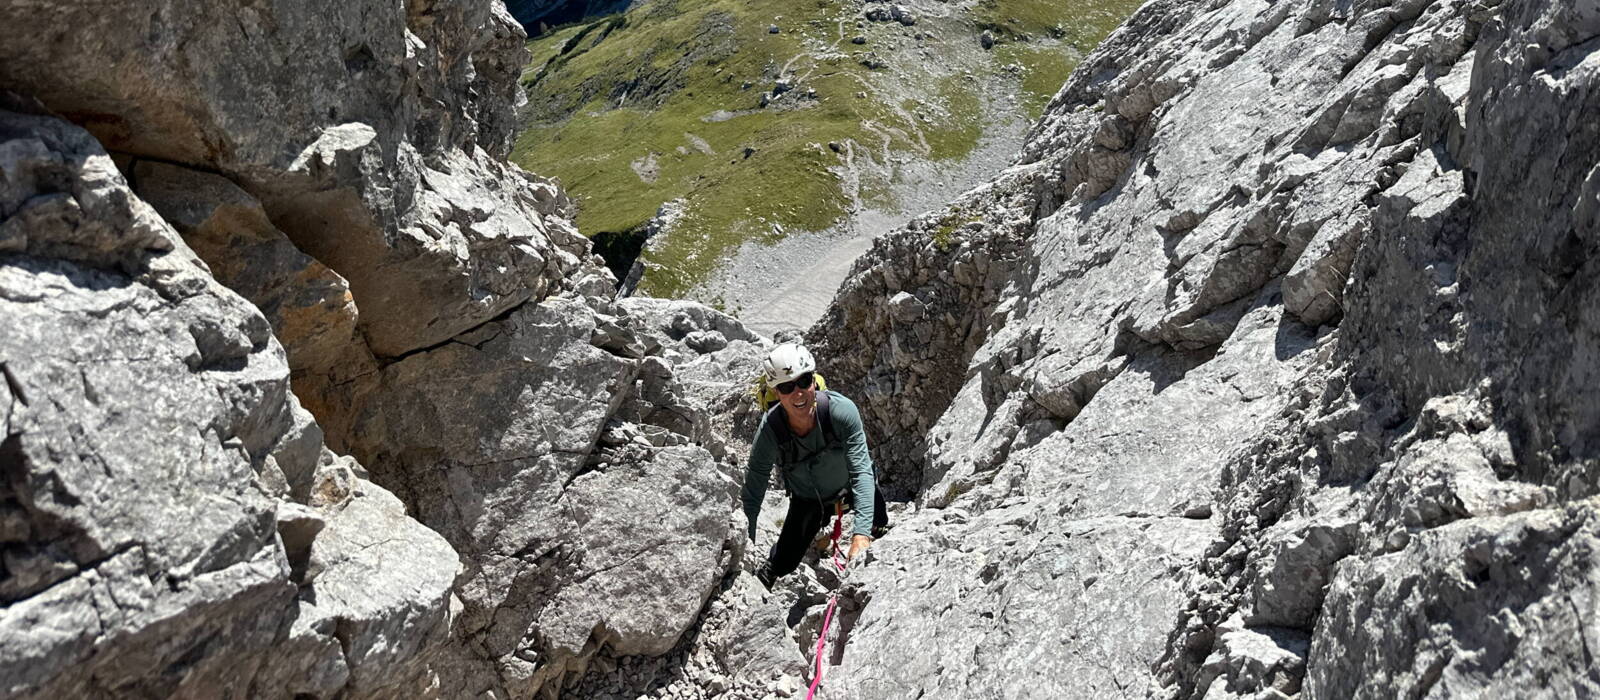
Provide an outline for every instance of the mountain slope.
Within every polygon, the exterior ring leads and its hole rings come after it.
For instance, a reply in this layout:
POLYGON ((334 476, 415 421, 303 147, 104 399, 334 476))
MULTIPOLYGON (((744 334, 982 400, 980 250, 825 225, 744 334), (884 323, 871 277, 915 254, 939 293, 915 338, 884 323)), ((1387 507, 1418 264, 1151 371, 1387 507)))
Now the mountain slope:
POLYGON ((988 0, 980 3, 913 3, 653 2, 593 23, 557 31, 532 43, 534 58, 524 76, 531 106, 513 158, 525 166, 557 176, 579 201, 579 229, 606 244, 619 234, 640 231, 669 200, 679 202, 674 221, 646 250, 642 291, 664 295, 716 293, 698 286, 745 241, 775 242, 788 235, 824 232, 858 235, 874 211, 900 214, 934 204, 922 191, 930 180, 946 180, 947 197, 1000 163, 970 160, 982 137, 1013 140, 1082 54, 1135 5, 1123 0, 1074 9, 1051 3, 988 0), (1002 43, 987 51, 979 35, 990 26, 1002 43))

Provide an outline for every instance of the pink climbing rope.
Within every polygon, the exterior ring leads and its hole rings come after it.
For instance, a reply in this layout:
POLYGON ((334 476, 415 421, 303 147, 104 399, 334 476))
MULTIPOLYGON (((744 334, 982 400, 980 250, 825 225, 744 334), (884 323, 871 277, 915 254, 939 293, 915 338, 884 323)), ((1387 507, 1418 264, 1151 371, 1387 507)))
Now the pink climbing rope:
MULTIPOLYGON (((806 700, 812 700, 820 683, 822 675, 822 663, 827 635, 838 602, 839 588, 835 590, 830 596, 814 654, 814 675, 806 696, 806 700)), ((842 577, 845 568, 840 559, 839 539, 842 531, 843 505, 836 503, 836 517, 831 537, 831 561, 842 577)))

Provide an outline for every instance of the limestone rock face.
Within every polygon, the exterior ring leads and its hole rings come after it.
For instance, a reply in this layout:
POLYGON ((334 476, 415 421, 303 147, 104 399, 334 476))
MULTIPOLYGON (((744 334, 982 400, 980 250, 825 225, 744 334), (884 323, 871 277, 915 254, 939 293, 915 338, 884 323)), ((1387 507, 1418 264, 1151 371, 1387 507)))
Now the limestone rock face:
MULTIPOLYGON (((245 454, 260 502, 231 497, 243 472, 195 486, 187 501, 222 506, 243 502, 258 539, 232 547, 277 567, 260 575, 263 601, 238 618, 260 626, 224 635, 239 646, 207 651, 221 668, 274 645, 286 651, 257 670, 224 676, 245 691, 204 680, 196 694, 304 693, 319 696, 551 696, 595 663, 672 651, 738 560, 732 423, 711 410, 749 402, 735 392, 766 342, 732 319, 695 304, 609 301, 616 284, 571 225, 572 203, 555 184, 504 163, 521 94, 522 34, 499 3, 462 0, 322 5, 299 2, 233 7, 178 0, 151 5, 90 8, 58 4, 0 10, 0 21, 30 35, 61 40, 12 42, 0 49, 0 87, 28 94, 98 137, 152 208, 117 187, 159 231, 113 247, 96 235, 45 236, 33 230, 74 214, 31 204, 13 217, 0 249, 61 258, 70 243, 102 267, 117 264, 138 244, 180 251, 197 282, 232 303, 195 337, 202 359, 234 374, 253 351, 277 362, 260 373, 238 439, 211 427, 209 393, 176 418, 210 455, 245 454)), ((17 560, 19 597, 54 582, 50 559, 25 566, 17 560)), ((168 616, 196 630, 220 624, 198 601, 173 602, 168 616)), ((95 211, 72 220, 114 227, 117 213, 95 211)), ((115 336, 125 321, 100 315, 91 329, 115 336)), ((139 683, 143 672, 106 672, 101 683, 139 683)), ((171 470, 173 445, 155 461, 171 470)))
POLYGON ((579 267, 588 248, 563 216, 570 204, 552 184, 505 165, 521 93, 515 81, 525 58, 522 31, 499 3, 452 0, 401 3, 364 1, 333 6, 295 2, 243 7, 186 0, 99 7, 57 2, 0 9, 0 20, 18 36, 61 37, 51 41, 10 41, 0 51, 0 85, 30 95, 94 133, 109 149, 221 173, 260 200, 271 221, 303 251, 347 279, 361 312, 362 332, 376 355, 391 356, 433 345, 529 299, 543 298, 579 267))
POLYGON ((1022 193, 1031 192, 1033 173, 1014 170, 967 194, 969 200, 943 217, 913 220, 910 230, 880 237, 870 252, 859 260, 824 318, 806 338, 832 388, 844 390, 860 407, 887 492, 902 500, 924 492, 926 436, 969 379, 968 363, 997 325, 995 314, 1009 269, 1021 258, 1025 219, 1014 216, 1012 211, 1025 208, 1022 193), (930 244, 930 234, 958 234, 974 241, 952 250, 942 242, 930 244), (976 212, 994 213, 994 219, 985 219, 976 212))
POLYGON ((1600 89, 1600 3, 1564 2, 1183 3, 1155 0, 1141 10, 1078 69, 1050 106, 1016 164, 992 183, 878 241, 809 339, 835 365, 829 382, 857 399, 889 455, 880 459, 924 506, 876 546, 845 589, 862 608, 845 619, 831 677, 852 694, 874 697, 908 685, 931 695, 1144 693, 1168 697, 1490 695, 1592 685, 1594 569, 1595 403, 1584 389, 1600 371, 1590 351, 1600 333, 1589 256, 1599 231, 1595 165, 1600 89))
MULTIPOLYGON (((456 642, 479 656, 441 680, 448 696, 469 696, 488 691, 520 697, 553 690, 596 658, 664 654, 673 648, 732 565, 731 551, 742 530, 729 517, 737 495, 736 468, 697 444, 724 445, 729 438, 713 434, 704 405, 673 379, 667 351, 684 360, 697 354, 652 324, 652 318, 600 299, 562 296, 521 307, 506 317, 386 367, 363 410, 353 448, 381 484, 390 484, 412 505, 418 517, 461 550, 467 568, 458 590, 464 604, 456 642)), ((756 339, 735 322, 695 304, 667 303, 662 315, 722 319, 725 331, 739 338, 756 339)), ((722 354, 754 354, 756 346, 743 339, 722 354)))
POLYGON ((1404 551, 1361 558, 1341 566, 1327 592, 1324 613, 1312 642, 1305 691, 1315 696, 1380 697, 1425 686, 1445 695, 1516 695, 1540 687, 1592 688, 1582 647, 1595 636, 1593 611, 1600 563, 1595 560, 1596 502, 1590 498, 1567 506, 1499 517, 1473 518, 1417 534, 1404 551), (1454 660, 1470 652, 1477 660, 1470 667, 1454 660))
POLYGON ((1151 1, 1084 63, 1052 103, 1013 168, 878 242, 808 339, 830 383, 862 407, 896 527, 840 576, 816 556, 769 592, 749 577, 781 526, 783 495, 772 490, 751 545, 735 500, 756 412, 747 387, 768 341, 714 310, 686 302, 610 298, 614 282, 567 224, 571 203, 555 185, 498 162, 509 141, 521 36, 497 3, 449 2, 232 5, 166 0, 90 8, 55 2, 0 8, 0 23, 42 40, 0 43, 0 86, 26 91, 85 129, 18 103, 0 114, 0 676, 5 696, 348 697, 793 697, 819 638, 826 640, 824 692, 852 696, 1367 697, 1599 692, 1593 677, 1600 444, 1596 442, 1600 290, 1592 261, 1599 229, 1600 0, 1151 1), (826 601, 838 593, 838 619, 824 629, 826 601))
POLYGON ((411 672, 422 649, 442 639, 457 556, 442 538, 406 517, 398 501, 322 450, 321 430, 289 392, 289 367, 267 321, 250 303, 216 282, 175 231, 129 190, 110 157, 86 131, 55 118, 0 110, 0 372, 5 380, 0 388, 1 543, 5 567, 0 570, 3 693, 9 697, 69 697, 101 694, 194 697, 378 695, 396 674, 411 672), (314 500, 303 494, 343 473, 345 486, 314 500))
POLYGON ((6 470, 49 487, 60 454, 84 461, 65 486, 8 497, 5 582, 8 630, 33 629, 8 663, 46 696, 92 692, 88 682, 122 693, 209 696, 552 696, 596 662, 671 652, 740 558, 732 423, 710 409, 750 403, 738 392, 766 341, 730 318, 694 303, 610 300, 615 283, 571 226, 572 202, 554 184, 504 163, 518 100, 523 37, 499 4, 461 1, 224 7, 181 0, 134 7, 40 6, 0 10, 7 27, 50 40, 8 42, 0 51, 0 87, 25 93, 94 135, 43 116, 6 130, 6 216, 0 248, 21 312, 5 315, 6 470), (104 588, 138 584, 160 614, 95 628, 123 597, 104 588), (76 397, 46 416, 26 403, 59 394, 76 397), (59 362, 27 358, 31 346, 61 348, 59 362), (232 577, 208 588, 186 582, 221 571, 232 577), (101 476, 90 464, 136 464, 101 476), (129 365, 101 365, 111 348, 129 365))

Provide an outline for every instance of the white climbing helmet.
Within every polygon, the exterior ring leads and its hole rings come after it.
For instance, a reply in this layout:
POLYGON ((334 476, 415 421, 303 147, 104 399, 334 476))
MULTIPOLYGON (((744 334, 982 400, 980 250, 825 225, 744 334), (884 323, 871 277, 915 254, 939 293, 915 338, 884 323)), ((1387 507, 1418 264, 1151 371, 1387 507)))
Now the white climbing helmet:
POLYGON ((803 374, 815 371, 816 365, 813 356, 804 346, 797 343, 790 342, 779 345, 770 352, 762 364, 769 386, 789 381, 803 374))

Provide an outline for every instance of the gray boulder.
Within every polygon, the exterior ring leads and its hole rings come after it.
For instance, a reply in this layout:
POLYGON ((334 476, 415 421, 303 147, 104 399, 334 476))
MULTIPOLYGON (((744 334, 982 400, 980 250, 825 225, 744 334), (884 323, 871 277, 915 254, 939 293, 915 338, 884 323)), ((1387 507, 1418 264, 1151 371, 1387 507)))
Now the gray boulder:
POLYGON ((666 654, 693 622, 730 563, 724 550, 738 531, 727 521, 738 486, 711 454, 668 430, 655 431, 615 419, 641 415, 635 383, 653 379, 643 368, 651 363, 595 345, 601 316, 584 299, 556 298, 520 309, 436 349, 414 354, 386 368, 363 410, 353 447, 379 483, 389 484, 409 502, 417 516, 462 552, 465 570, 457 591, 464 605, 454 644, 473 653, 460 670, 444 670, 440 682, 449 694, 499 693, 524 698, 580 675, 595 657, 666 654))
POLYGON ((444 540, 409 519, 388 494, 368 483, 360 488, 384 513, 381 547, 349 551, 340 543, 352 537, 372 542, 377 532, 328 507, 280 502, 321 469, 321 431, 290 394, 284 351, 259 311, 208 275, 205 266, 151 207, 133 195, 107 155, 87 132, 52 117, 0 111, 0 317, 0 400, 4 429, 0 458, 8 476, 0 501, 5 567, 0 579, 3 691, 8 697, 57 697, 114 694, 174 696, 361 696, 417 668, 423 651, 437 643, 456 558, 444 540), (380 628, 378 656, 343 646, 353 623, 380 628), (367 605, 340 591, 358 581, 367 605))
POLYGON ((0 85, 35 96, 51 109, 81 122, 112 150, 221 173, 260 200, 273 224, 301 249, 348 281, 360 313, 361 331, 377 355, 391 356, 437 343, 524 302, 554 292, 583 264, 589 246, 568 223, 570 203, 554 185, 499 161, 509 150, 521 91, 515 82, 526 56, 522 31, 499 4, 449 0, 401 4, 362 1, 329 8, 306 2, 247 8, 187 0, 167 0, 148 6, 85 6, 67 3, 0 8, 0 21, 21 36, 58 37, 50 41, 12 41, 0 48, 0 85))
POLYGON ((1594 503, 1577 503, 1567 507, 1501 517, 1477 518, 1420 533, 1404 551, 1343 564, 1330 587, 1309 656, 1305 690, 1315 696, 1379 697, 1429 687, 1444 695, 1519 694, 1538 688, 1586 691, 1594 686, 1587 676, 1584 647, 1595 623, 1577 601, 1590 599, 1600 582, 1593 544, 1598 536, 1594 503), (1476 663, 1462 664, 1454 659, 1471 656, 1476 663), (1549 678, 1563 678, 1563 682, 1547 685, 1549 678))

